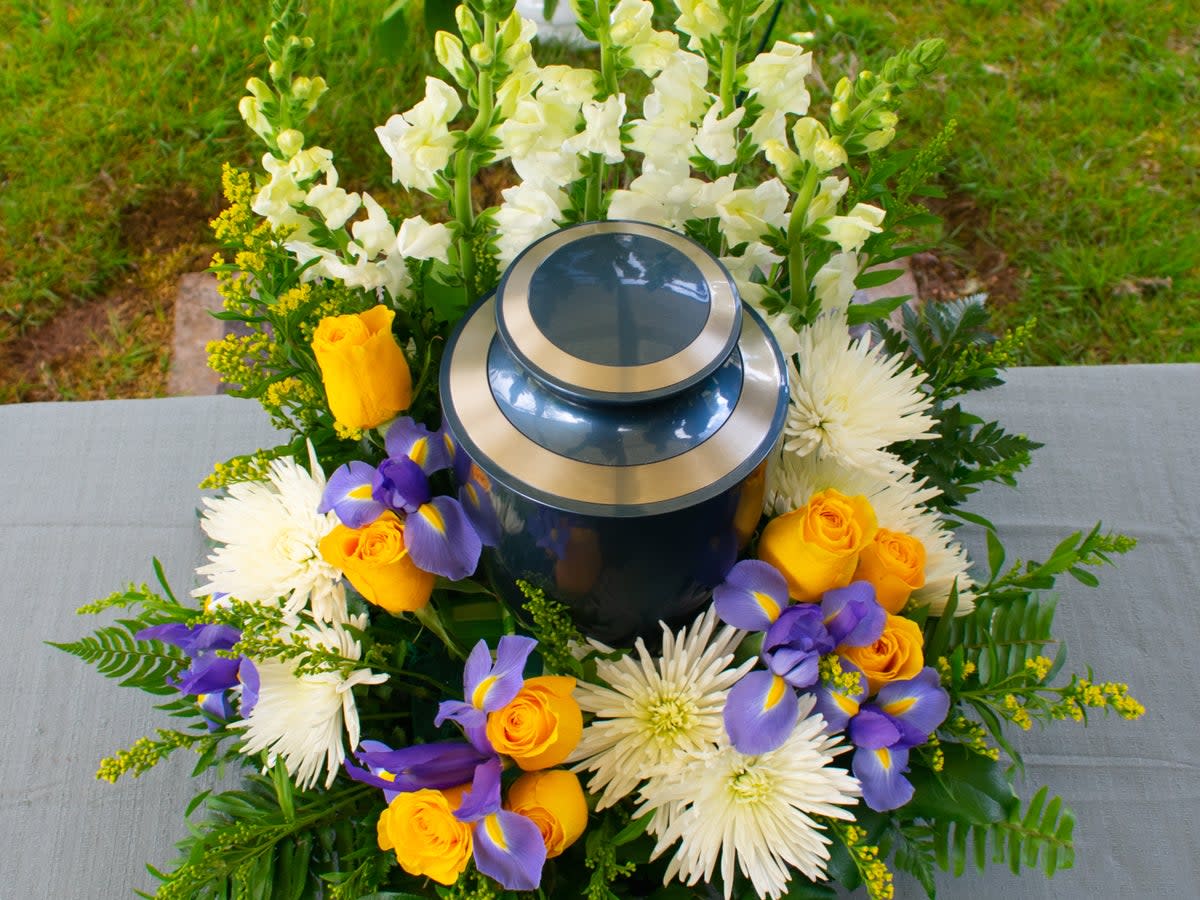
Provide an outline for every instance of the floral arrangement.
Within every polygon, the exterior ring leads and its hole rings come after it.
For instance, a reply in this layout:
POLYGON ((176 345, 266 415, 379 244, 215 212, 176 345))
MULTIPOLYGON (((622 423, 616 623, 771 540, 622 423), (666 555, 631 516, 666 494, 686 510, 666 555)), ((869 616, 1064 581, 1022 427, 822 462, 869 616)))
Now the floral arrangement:
POLYGON ((126 617, 62 648, 159 697, 176 723, 101 762, 100 779, 140 774, 182 747, 197 752, 196 774, 227 764, 247 767, 242 789, 198 795, 178 866, 158 876, 157 897, 834 897, 833 883, 890 898, 894 868, 913 874, 933 897, 935 867, 959 874, 967 861, 1060 869, 1073 864, 1073 814, 1044 788, 1022 802, 1012 784, 1022 760, 1010 732, 1100 709, 1135 719, 1143 710, 1124 685, 1061 673, 1066 651, 1051 635, 1058 577, 1096 586, 1093 569, 1133 543, 1097 528, 1066 537, 1043 562, 1008 563, 994 527, 962 506, 982 482, 1012 482, 1039 445, 963 408, 969 393, 994 386, 1029 329, 990 336, 983 297, 915 308, 902 297, 854 304, 855 290, 887 283, 927 213, 919 204, 949 147, 952 125, 921 150, 894 148, 900 101, 936 68, 944 45, 926 40, 870 72, 823 79, 803 35, 769 41, 774 2, 675 0, 672 27, 648 0, 573 0, 590 68, 536 63, 533 24, 513 13, 513 0, 466 0, 434 42, 442 77, 428 76, 423 100, 376 129, 395 181, 443 220, 393 217, 372 195, 342 188, 332 154, 300 129, 328 87, 305 68, 313 46, 294 3, 278 2, 267 44, 268 79, 251 78, 239 111, 267 147, 259 174, 225 170, 226 208, 214 225, 229 254, 216 260, 227 317, 246 327, 209 348, 214 369, 264 406, 289 441, 216 465, 200 523, 213 545, 191 597, 133 586, 83 610, 128 609, 126 617), (741 560, 717 577, 699 614, 617 649, 585 638, 549 585, 520 582, 521 606, 504 603, 480 562, 509 523, 489 501, 488 480, 441 427, 436 374, 447 333, 526 245, 558 227, 607 218, 650 222, 683 232, 721 259, 744 301, 762 313, 790 362, 786 436, 767 467, 764 509, 752 508, 741 560), (973 568, 952 529, 968 521, 986 530, 987 569, 973 568), (472 187, 484 167, 510 175, 498 203, 486 207, 472 187))

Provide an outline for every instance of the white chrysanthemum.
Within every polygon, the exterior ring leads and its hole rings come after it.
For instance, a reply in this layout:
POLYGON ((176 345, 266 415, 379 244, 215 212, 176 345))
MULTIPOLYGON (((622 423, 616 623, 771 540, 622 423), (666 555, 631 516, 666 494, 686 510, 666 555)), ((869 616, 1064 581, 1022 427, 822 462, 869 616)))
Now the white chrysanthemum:
POLYGON ((969 573, 971 563, 964 549, 942 525, 936 514, 926 508, 925 504, 939 493, 937 489, 904 473, 879 476, 863 470, 846 467, 834 459, 819 460, 815 455, 800 457, 785 451, 768 470, 767 513, 782 514, 802 506, 816 493, 832 487, 846 495, 865 495, 875 511, 879 527, 911 535, 922 543, 926 552, 925 585, 913 593, 914 602, 928 605, 934 614, 942 613, 952 587, 957 582, 959 596, 956 615, 966 614, 974 608, 973 580, 969 573))
MULTIPOLYGON (((359 720, 352 690, 358 684, 378 684, 387 680, 388 675, 357 668, 348 677, 338 672, 300 675, 296 673, 297 661, 271 660, 253 661, 259 677, 258 698, 248 719, 233 726, 246 729, 242 752, 248 755, 268 751, 270 765, 280 756, 301 790, 315 785, 322 772, 326 772, 325 787, 331 786, 345 758, 344 732, 352 749, 359 744, 359 720)), ((296 629, 296 634, 305 638, 309 644, 335 651, 348 661, 361 659, 361 645, 341 626, 308 625, 296 629)), ((367 627, 367 616, 350 618, 350 624, 359 629, 367 627)))
POLYGON ((787 450, 802 457, 815 452, 821 460, 832 456, 847 465, 883 475, 894 470, 897 460, 884 449, 895 442, 932 437, 933 420, 925 414, 932 402, 920 389, 923 376, 911 370, 901 370, 902 360, 871 347, 866 337, 852 341, 848 335, 845 314, 825 314, 800 332, 800 350, 791 364, 790 391, 791 397, 785 429, 787 450))
POLYGON ((664 884, 675 878, 689 885, 711 880, 719 860, 725 898, 730 898, 737 868, 749 878, 758 897, 782 897, 794 869, 813 881, 825 879, 829 840, 813 815, 854 821, 848 809, 860 794, 859 782, 846 771, 833 765, 835 756, 851 748, 825 732, 825 723, 820 714, 809 716, 815 701, 812 695, 802 696, 800 717, 789 739, 777 749, 757 756, 744 755, 725 742, 716 750, 674 760, 650 778, 640 794, 642 802, 638 814, 670 810, 670 823, 659 833, 652 859, 662 854, 678 841, 679 845, 666 870, 664 884))
POLYGON ((601 793, 597 809, 607 808, 635 790, 646 772, 669 762, 679 753, 697 753, 712 748, 724 734, 723 711, 727 691, 755 661, 751 659, 739 667, 731 667, 734 652, 743 633, 725 625, 713 636, 719 623, 711 606, 699 619, 676 635, 663 626, 663 649, 656 659, 639 638, 634 651, 614 661, 598 660, 597 676, 611 687, 581 683, 574 694, 581 708, 597 717, 586 727, 570 761, 578 763, 575 770, 593 772, 587 787, 592 794, 601 793))
POLYGON ((266 481, 240 482, 230 486, 226 497, 205 499, 201 525, 206 534, 219 545, 210 552, 207 563, 196 570, 207 581, 192 592, 195 597, 224 592, 248 603, 275 604, 283 597, 285 612, 296 613, 308 604, 317 620, 340 622, 346 621, 346 600, 340 572, 321 557, 318 542, 338 524, 335 513, 317 513, 325 485, 325 477, 310 448, 311 474, 289 456, 271 461, 266 481))

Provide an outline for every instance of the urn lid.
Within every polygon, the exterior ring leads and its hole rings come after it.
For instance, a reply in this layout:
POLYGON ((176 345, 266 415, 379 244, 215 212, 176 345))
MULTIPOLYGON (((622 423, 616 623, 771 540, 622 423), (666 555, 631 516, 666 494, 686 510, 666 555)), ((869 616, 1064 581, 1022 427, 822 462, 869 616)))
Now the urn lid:
POLYGON ((646 223, 607 221, 587 223, 555 232, 535 242, 514 260, 497 287, 496 316, 498 331, 515 359, 554 390, 576 398, 613 403, 635 403, 675 394, 705 379, 727 359, 741 331, 740 303, 728 273, 704 248, 680 233, 646 223))
POLYGON ((782 433, 787 401, 786 372, 781 352, 761 318, 742 305, 731 277, 706 250, 680 234, 642 223, 604 222, 566 228, 538 241, 514 261, 496 292, 469 309, 450 337, 441 363, 440 386, 445 425, 474 462, 494 481, 541 504, 570 512, 610 517, 654 515, 695 505, 736 485, 765 458, 782 433))

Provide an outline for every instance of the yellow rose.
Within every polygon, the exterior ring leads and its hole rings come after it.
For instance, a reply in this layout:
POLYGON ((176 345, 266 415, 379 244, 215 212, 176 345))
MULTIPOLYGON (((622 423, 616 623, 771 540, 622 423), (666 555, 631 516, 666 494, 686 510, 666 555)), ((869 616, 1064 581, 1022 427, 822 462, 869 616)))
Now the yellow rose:
POLYGON ((860 554, 853 580, 866 580, 875 587, 877 601, 890 613, 899 613, 913 592, 924 585, 926 555, 924 546, 920 541, 909 535, 880 528, 876 533, 872 542, 865 547, 860 554))
POLYGON ((847 586, 852 580, 860 551, 871 541, 877 529, 876 517, 870 504, 863 495, 848 497, 833 489, 828 489, 812 496, 805 506, 771 520, 763 530, 758 549, 758 557, 779 569, 787 581, 791 598, 804 602, 817 601, 826 590, 847 586))
POLYGON ((547 859, 558 856, 581 836, 586 826, 588 815, 587 803, 578 779, 574 773, 561 769, 525 773, 509 787, 507 806, 510 810, 531 819, 540 830, 547 849, 547 859))
POLYGON ((403 525, 395 513, 389 510, 363 529, 352 529, 339 524, 319 542, 319 550, 325 560, 344 573, 353 585, 368 601, 394 613, 419 610, 427 604, 433 589, 435 576, 420 569, 412 562, 404 543, 403 525))
POLYGON ((332 413, 337 422, 351 429, 372 428, 393 418, 412 403, 412 380, 408 364, 391 331, 394 312, 381 304, 360 314, 332 316, 322 319, 314 332, 312 345, 332 413))
POLYGON ((582 734, 582 713, 572 694, 576 683, 574 678, 562 676, 542 676, 528 679, 513 700, 488 716, 486 734, 496 752, 511 757, 523 771, 533 771, 559 765, 574 750, 582 734))
POLYGON ((889 614, 882 635, 872 644, 860 647, 838 646, 837 652, 862 670, 868 681, 869 693, 874 694, 884 685, 890 682, 906 680, 915 677, 924 666, 923 651, 923 635, 918 625, 910 619, 889 614))
POLYGON ((394 850, 400 865, 411 875, 428 877, 444 885, 453 885, 469 863, 473 847, 471 825, 454 817, 449 799, 440 791, 425 789, 399 794, 379 817, 377 829, 380 850, 394 850))

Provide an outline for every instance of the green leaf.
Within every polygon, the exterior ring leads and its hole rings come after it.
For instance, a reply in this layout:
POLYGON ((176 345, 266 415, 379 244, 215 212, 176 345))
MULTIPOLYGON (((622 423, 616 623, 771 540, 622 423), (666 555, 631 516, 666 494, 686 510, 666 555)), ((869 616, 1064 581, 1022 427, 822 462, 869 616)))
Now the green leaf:
POLYGON ((850 325, 857 325, 866 324, 886 317, 910 299, 911 295, 899 295, 865 303, 855 303, 850 305, 847 311, 847 318, 850 325))
MULTIPOLYGON (((797 872, 793 872, 791 881, 788 886, 788 890, 783 896, 783 900, 829 900, 838 896, 837 892, 827 884, 810 882, 805 876, 797 872)), ((756 898, 757 894, 752 891, 747 896, 751 898, 756 898)))
POLYGON ((905 814, 915 817, 950 820, 978 824, 988 824, 1005 820, 1018 803, 1018 799, 1003 769, 998 763, 973 753, 960 745, 947 743, 942 746, 945 760, 944 768, 939 774, 926 769, 915 769, 909 777, 914 786, 914 798, 905 808, 905 814))
POLYGON ((69 643, 45 642, 95 666, 103 676, 119 680, 120 686, 137 688, 155 695, 173 694, 177 691, 169 681, 188 662, 185 654, 176 647, 157 641, 139 641, 133 636, 148 624, 140 619, 121 619, 115 625, 99 628, 90 636, 69 643))
POLYGON ((621 829, 612 839, 613 846, 620 846, 631 842, 639 837, 645 832, 653 817, 653 813, 648 813, 632 820, 621 829))
POLYGON ((994 531, 990 529, 986 533, 987 548, 989 567, 992 579, 997 578, 1001 573, 1006 557, 1005 550, 994 531))

